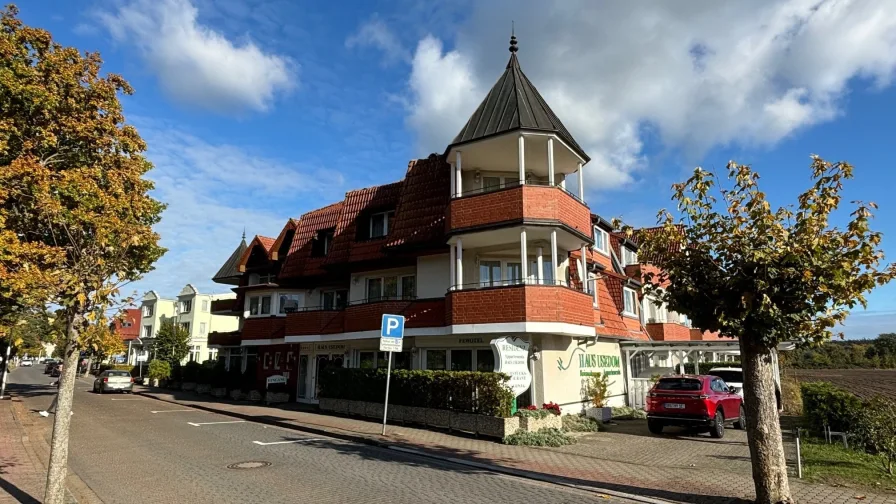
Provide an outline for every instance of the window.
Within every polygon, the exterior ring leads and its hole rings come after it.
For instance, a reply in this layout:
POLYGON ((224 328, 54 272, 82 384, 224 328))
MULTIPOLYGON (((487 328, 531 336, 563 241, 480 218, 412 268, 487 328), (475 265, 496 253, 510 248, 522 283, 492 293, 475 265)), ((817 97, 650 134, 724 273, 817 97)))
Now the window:
POLYGON ((391 277, 385 277, 383 280, 384 289, 383 294, 386 299, 394 299, 398 297, 398 277, 393 276, 391 277))
POLYGON ((132 323, 127 321, 125 322, 123 322, 122 325, 123 328, 127 328, 132 326, 132 323))
POLYGON ((404 276, 394 276, 371 278, 367 278, 367 301, 376 301, 382 299, 416 299, 416 279, 414 275, 406 275, 404 276))
POLYGON ((261 284, 265 284, 274 283, 275 281, 275 275, 273 274, 259 274, 258 277, 258 283, 261 284))
POLYGON ((203 313, 204 312, 208 312, 209 310, 209 301, 207 300, 203 300, 201 305, 203 313))
POLYGON ((477 366, 476 370, 483 372, 490 372, 494 371, 494 352, 490 349, 480 349, 476 351, 477 366))
POLYGON ((369 230, 369 234, 370 238, 380 238, 388 235, 390 227, 390 223, 394 218, 394 211, 387 211, 374 214, 370 217, 369 230))
POLYGON ((480 279, 480 284, 483 286, 492 286, 499 285, 501 281, 501 261, 480 261, 480 271, 479 275, 480 279))
POLYGON ((647 298, 647 311, 648 323, 658 323, 665 322, 666 319, 662 304, 653 298, 647 298))
POLYGON ((274 355, 274 369, 280 370, 281 352, 275 352, 274 355))
POLYGON ((636 316, 637 294, 634 290, 627 288, 623 288, 623 294, 624 308, 623 313, 627 315, 636 316))
POLYGON ((624 246, 622 250, 623 254, 623 266, 626 266, 638 264, 638 257, 636 252, 624 246))
POLYGON ((281 293, 279 296, 279 312, 281 314, 294 312, 298 309, 301 298, 300 294, 295 294, 281 293))
POLYGON ((218 360, 218 350, 216 349, 212 348, 208 349, 208 360, 210 360, 214 361, 218 360))
POLYGON ((318 231, 312 244, 312 256, 317 257, 322 257, 327 255, 332 248, 335 230, 333 229, 324 230, 318 231))
POLYGON ((190 300, 186 300, 181 302, 181 312, 184 313, 188 313, 191 311, 192 305, 192 301, 190 300))
POLYGON ((447 365, 446 359, 447 357, 447 350, 426 350, 426 369, 433 370, 445 370, 447 365))
POLYGON ((490 177, 482 177, 482 190, 485 192, 491 191, 499 189, 502 185, 502 177, 490 177))
POLYGON ((505 276, 506 284, 513 285, 521 283, 522 279, 522 274, 521 263, 517 262, 507 262, 505 269, 505 276))
POLYGON ((597 276, 593 273, 588 272, 588 276, 589 280, 588 283, 588 287, 589 291, 592 295, 593 299, 593 307, 596 308, 598 307, 598 293, 597 276))
POLYGON ((374 301, 378 300, 382 298, 383 280, 382 278, 368 278, 367 281, 367 301, 374 301))
POLYGON ((451 349, 451 371, 473 371, 473 351, 469 349, 451 349))
POLYGON ((200 328, 200 335, 205 335, 206 333, 206 323, 204 322, 200 322, 199 326, 200 328))
POLYGON ((179 324, 188 334, 190 331, 190 323, 188 322, 183 322, 179 324))
POLYGON ((702 384, 698 379, 680 378, 661 378, 657 383, 655 387, 656 390, 687 391, 698 391, 702 390, 702 384))
POLYGON ((362 369, 372 369, 376 367, 375 357, 376 353, 372 351, 365 351, 359 353, 358 367, 362 369))
POLYGON ((338 290, 336 291, 329 291, 321 292, 321 305, 324 310, 345 309, 347 297, 347 290, 338 290))
POLYGON ((593 231, 594 237, 595 242, 594 249, 604 254, 609 255, 609 237, 608 233, 604 230, 594 225, 593 231))
POLYGON ((153 306, 151 305, 144 305, 143 308, 143 317, 152 317, 153 315, 153 306))
POLYGON ((143 326, 143 337, 146 338, 151 338, 152 336, 152 326, 150 325, 147 325, 143 326))
POLYGON ((401 292, 401 299, 416 299, 416 277, 412 275, 401 277, 401 284, 400 288, 401 292))
POLYGON ((271 314, 271 295, 266 295, 264 296, 253 296, 249 298, 249 309, 250 315, 267 315, 271 314))

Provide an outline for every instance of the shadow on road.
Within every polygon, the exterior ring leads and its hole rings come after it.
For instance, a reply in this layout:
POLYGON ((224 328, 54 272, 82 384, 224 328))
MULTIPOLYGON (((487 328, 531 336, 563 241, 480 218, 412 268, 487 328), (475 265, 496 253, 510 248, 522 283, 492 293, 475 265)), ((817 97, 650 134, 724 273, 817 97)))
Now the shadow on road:
POLYGON ((27 397, 50 396, 57 394, 57 387, 50 385, 49 380, 47 384, 26 384, 10 382, 7 388, 8 391, 19 397, 27 397))
POLYGON ((40 501, 10 482, 4 478, 0 478, 0 489, 8 494, 18 502, 24 504, 40 504, 40 501))

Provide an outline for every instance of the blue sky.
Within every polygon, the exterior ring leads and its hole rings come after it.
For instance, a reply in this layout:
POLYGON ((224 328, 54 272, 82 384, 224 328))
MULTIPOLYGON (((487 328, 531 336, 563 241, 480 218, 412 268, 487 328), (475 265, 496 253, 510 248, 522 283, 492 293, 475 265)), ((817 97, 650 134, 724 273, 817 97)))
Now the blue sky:
MULTIPOLYGON (((123 74, 137 91, 124 99, 126 114, 149 143, 157 197, 170 205, 158 229, 169 252, 135 288, 173 296, 189 281, 205 292, 225 290, 209 280, 237 243, 242 232, 275 236, 288 218, 339 199, 346 190, 401 179, 410 159, 442 151, 505 67, 511 19, 515 21, 522 67, 593 160, 586 167, 587 197, 593 211, 638 225, 651 224, 657 210, 669 204, 669 184, 682 180, 697 165, 722 169, 729 159, 754 165, 773 204, 787 204, 809 185, 809 154, 852 162, 857 168, 845 196, 881 204, 874 226, 884 232, 884 249, 896 258, 896 202, 891 196, 896 179, 884 147, 894 134, 890 112, 896 107, 896 4, 888 0, 766 0, 751 2, 617 2, 516 0, 427 2, 420 0, 369 1, 103 0, 30 0, 19 5, 24 21, 50 30, 60 43, 102 53, 107 71, 123 74)), ((871 293, 868 310, 853 313, 844 330, 852 338, 896 330, 896 284, 871 293)))

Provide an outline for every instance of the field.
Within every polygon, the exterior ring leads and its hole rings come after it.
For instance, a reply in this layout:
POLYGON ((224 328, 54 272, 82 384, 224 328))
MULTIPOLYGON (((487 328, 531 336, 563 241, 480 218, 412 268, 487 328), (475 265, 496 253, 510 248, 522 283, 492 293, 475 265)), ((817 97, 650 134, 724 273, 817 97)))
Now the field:
POLYGON ((820 369, 816 370, 808 369, 789 369, 784 371, 784 375, 795 377, 799 382, 827 381, 839 386, 861 397, 868 398, 878 395, 886 396, 896 400, 896 370, 850 369, 820 369))

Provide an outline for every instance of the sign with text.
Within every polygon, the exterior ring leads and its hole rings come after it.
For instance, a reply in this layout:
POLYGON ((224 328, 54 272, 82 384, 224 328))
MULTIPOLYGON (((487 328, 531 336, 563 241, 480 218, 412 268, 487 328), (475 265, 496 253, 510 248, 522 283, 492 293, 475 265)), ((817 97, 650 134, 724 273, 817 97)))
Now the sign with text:
POLYGON ((495 372, 507 374, 510 378, 508 385, 516 397, 528 390, 531 384, 532 377, 528 366, 529 348, 529 343, 519 338, 513 337, 504 337, 491 340, 491 344, 495 357, 495 372))
POLYGON ((137 362, 146 362, 148 359, 149 353, 147 350, 146 352, 142 352, 137 354, 136 359, 137 362))
POLYGON ((286 376, 280 375, 273 375, 266 378, 266 383, 268 386, 274 384, 280 384, 278 383, 286 384, 288 379, 286 376))
POLYGON ((405 319, 402 315, 383 314, 382 320, 380 346, 379 350, 385 352, 401 352, 403 347, 403 336, 405 319))

